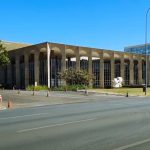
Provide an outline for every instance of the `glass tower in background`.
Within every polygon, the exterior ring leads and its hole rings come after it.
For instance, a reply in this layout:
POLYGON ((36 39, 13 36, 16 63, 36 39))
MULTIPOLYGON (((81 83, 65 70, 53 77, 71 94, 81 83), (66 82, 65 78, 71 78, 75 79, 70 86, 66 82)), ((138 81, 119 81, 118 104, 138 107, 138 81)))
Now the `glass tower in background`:
MULTIPOLYGON (((130 46, 124 48, 124 52, 134 53, 139 54, 145 54, 145 44, 140 45, 130 46)), ((150 43, 148 43, 147 46, 147 54, 150 55, 150 43)))

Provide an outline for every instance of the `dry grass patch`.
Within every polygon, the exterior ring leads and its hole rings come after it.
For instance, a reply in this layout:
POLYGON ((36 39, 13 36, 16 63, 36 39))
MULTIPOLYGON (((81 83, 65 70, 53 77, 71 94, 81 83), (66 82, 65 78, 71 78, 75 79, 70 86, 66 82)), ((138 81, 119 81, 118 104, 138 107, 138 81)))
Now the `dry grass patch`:
MULTIPOLYGON (((142 88, 113 88, 111 89, 89 89, 89 91, 91 91, 100 93, 109 94, 123 94, 124 95, 128 92, 129 95, 138 96, 143 96, 146 94, 144 93, 142 88)), ((147 91, 147 96, 150 96, 150 88, 148 88, 147 91)))

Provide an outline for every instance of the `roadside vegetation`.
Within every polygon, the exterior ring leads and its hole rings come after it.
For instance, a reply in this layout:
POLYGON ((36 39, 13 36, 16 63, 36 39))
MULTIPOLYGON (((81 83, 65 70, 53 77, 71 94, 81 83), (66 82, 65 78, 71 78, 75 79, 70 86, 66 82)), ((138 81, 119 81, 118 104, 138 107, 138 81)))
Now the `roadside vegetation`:
POLYGON ((76 86, 81 85, 89 86, 89 82, 94 79, 87 71, 83 70, 78 70, 71 68, 70 68, 66 70, 61 73, 60 74, 60 78, 64 80, 65 81, 67 85, 78 85, 76 86))
MULTIPOLYGON (((71 68, 69 69, 68 69, 58 75, 59 77, 60 78, 66 82, 66 85, 57 87, 53 87, 50 89, 49 90, 54 91, 72 91, 83 90, 88 89, 88 91, 101 93, 106 94, 126 95, 128 94, 130 96, 144 96, 145 94, 142 87, 132 88, 134 87, 126 87, 116 88, 104 89, 96 88, 96 89, 89 87, 89 82, 94 79, 89 73, 83 70, 76 70, 72 68, 71 68)), ((35 86, 37 87, 32 86, 28 86, 26 90, 30 90, 31 91, 33 90, 37 91, 44 90, 48 90, 48 86, 35 86)), ((150 96, 150 88, 147 88, 147 96, 150 96)))
MULTIPOLYGON (((65 86, 53 87, 50 89, 49 90, 54 91, 75 91, 85 89, 88 87, 84 85, 67 85, 65 86)), ((27 87, 26 90, 31 91, 35 90, 34 91, 48 90, 48 86, 47 88, 47 86, 35 86, 31 85, 27 87)))
MULTIPOLYGON (((130 95, 133 96, 143 96, 146 94, 143 92, 143 88, 142 87, 138 88, 131 88, 121 87, 123 88, 118 88, 104 89, 89 89, 89 91, 94 91, 99 93, 110 94, 125 95, 128 93, 129 97, 130 95)), ((150 88, 147 88, 147 96, 150 96, 150 88)))
POLYGON ((10 61, 7 50, 6 49, 3 45, 1 41, 0 42, 0 66, 2 66, 6 65, 10 63, 10 61))
MULTIPOLYGON (((75 69, 69 68, 71 69, 68 69, 58 75, 59 77, 60 78, 66 82, 66 85, 63 86, 53 87, 50 89, 49 90, 56 91, 75 91, 89 88, 89 84, 90 80, 93 80, 92 76, 86 71, 82 70, 76 71, 75 69)), ((31 85, 27 87, 26 90, 33 91, 33 90, 37 91, 44 90, 48 90, 48 86, 35 86, 31 85)))
POLYGON ((85 89, 88 87, 84 85, 67 85, 65 86, 61 86, 52 88, 51 90, 54 91, 75 91, 85 89))
POLYGON ((37 86, 29 85, 26 89, 26 90, 31 91, 35 90, 36 91, 44 90, 48 90, 48 87, 46 86, 37 86))

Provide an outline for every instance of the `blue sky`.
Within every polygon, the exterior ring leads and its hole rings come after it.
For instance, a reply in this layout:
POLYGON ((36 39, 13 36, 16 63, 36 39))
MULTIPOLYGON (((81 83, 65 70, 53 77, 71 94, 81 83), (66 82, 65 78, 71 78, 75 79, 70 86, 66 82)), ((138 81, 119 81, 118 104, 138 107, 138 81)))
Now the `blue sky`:
MULTIPOLYGON (((0 27, 0 39, 5 40, 19 42, 30 43, 34 43, 34 44, 47 41, 51 42, 55 42, 68 44, 85 46, 117 50, 123 50, 124 46, 144 43, 145 21, 145 13, 149 6, 150 8, 150 0, 5 0, 1 0, 0 5, 0 14, 1 18, 0 27)), ((150 12, 149 14, 148 28, 150 28, 150 12)), ((148 35, 148 42, 150 41, 150 37, 148 35)))

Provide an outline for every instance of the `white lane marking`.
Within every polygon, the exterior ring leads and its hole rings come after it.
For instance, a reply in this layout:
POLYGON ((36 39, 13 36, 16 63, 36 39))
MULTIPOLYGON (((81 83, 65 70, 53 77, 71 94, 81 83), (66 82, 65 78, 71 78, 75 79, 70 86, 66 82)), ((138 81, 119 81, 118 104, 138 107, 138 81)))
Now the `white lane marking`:
POLYGON ((40 113, 38 114, 34 114, 28 115, 16 116, 12 117, 0 118, 0 120, 5 120, 10 119, 21 118, 26 117, 37 116, 47 114, 49 113, 40 113))
POLYGON ((55 127, 62 126, 70 124, 74 124, 84 122, 96 120, 98 118, 87 118, 89 119, 75 121, 63 123, 50 125, 46 126, 37 127, 35 128, 25 129, 17 131, 17 133, 29 132, 30 131, 42 129, 46 128, 50 128, 55 127))
POLYGON ((143 141, 138 141, 134 143, 127 145, 114 149, 115 150, 125 150, 129 148, 137 146, 145 143, 150 142, 150 137, 149 139, 141 140, 143 141))

